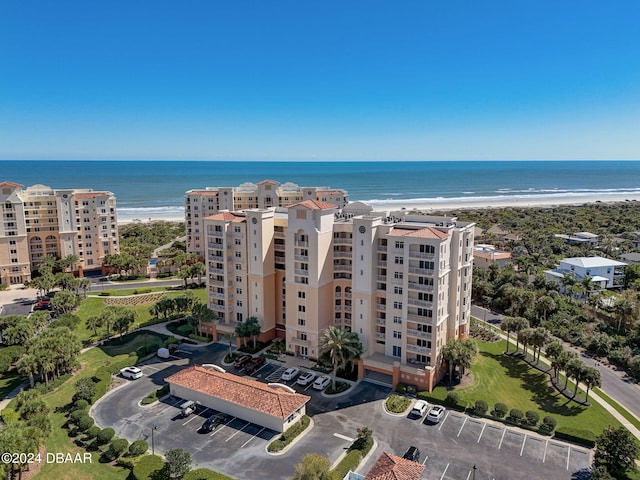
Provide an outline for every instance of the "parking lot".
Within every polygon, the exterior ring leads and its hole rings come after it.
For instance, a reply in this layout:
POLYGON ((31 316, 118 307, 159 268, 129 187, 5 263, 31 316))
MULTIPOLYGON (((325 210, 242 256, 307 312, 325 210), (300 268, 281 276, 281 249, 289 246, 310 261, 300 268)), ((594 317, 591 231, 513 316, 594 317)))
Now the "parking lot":
MULTIPOLYGON (((391 389, 363 382, 347 395, 328 398, 309 386, 296 385, 296 378, 285 383, 280 378, 286 369, 281 363, 268 361, 251 376, 262 381, 284 383, 311 397, 306 410, 314 419, 315 428, 288 452, 276 458, 266 454, 265 447, 278 433, 237 418, 228 417, 210 433, 200 429, 206 419, 218 413, 202 405, 196 413, 184 418, 179 415, 179 406, 185 399, 168 397, 153 405, 145 407, 138 406, 139 400, 163 383, 165 378, 190 364, 219 363, 227 348, 220 345, 212 345, 202 349, 192 349, 165 361, 155 359, 141 367, 145 375, 138 380, 126 382, 123 387, 109 394, 92 412, 99 426, 113 426, 117 435, 132 441, 143 438, 160 453, 172 448, 182 448, 192 453, 194 465, 204 466, 237 478, 264 478, 265 472, 273 479, 290 478, 296 465, 306 453, 319 453, 334 462, 352 442, 358 428, 365 426, 371 427, 379 446, 370 459, 359 471, 366 472, 384 450, 402 456, 410 445, 416 446, 421 452, 420 462, 427 465, 422 479, 437 480, 472 479, 475 471, 475 480, 524 478, 537 479, 571 479, 573 473, 589 466, 590 458, 587 450, 486 420, 471 417, 448 410, 439 424, 429 424, 420 419, 392 416, 385 413, 381 405, 391 389)), ((245 375, 244 368, 224 367, 234 374, 245 375)))
MULTIPOLYGON (((438 424, 432 424, 424 421, 424 417, 416 420, 409 417, 401 419, 402 423, 410 424, 415 434, 412 445, 417 447, 421 452, 420 462, 427 466, 423 478, 439 480, 521 478, 571 478, 571 473, 590 467, 590 452, 582 448, 514 428, 507 427, 487 420, 475 418, 449 410, 438 424)), ((402 455, 408 446, 405 442, 402 448, 396 449, 396 454, 402 455)))

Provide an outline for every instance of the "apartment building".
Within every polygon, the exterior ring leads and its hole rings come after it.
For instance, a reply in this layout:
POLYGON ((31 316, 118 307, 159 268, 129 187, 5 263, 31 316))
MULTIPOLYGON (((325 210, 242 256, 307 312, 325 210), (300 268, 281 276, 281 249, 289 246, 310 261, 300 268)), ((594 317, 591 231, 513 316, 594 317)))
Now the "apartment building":
POLYGON ((357 333, 365 349, 359 368, 359 377, 391 385, 404 381, 430 391, 445 373, 441 360, 441 350, 448 339, 468 336, 470 318, 474 223, 458 222, 454 217, 425 216, 400 212, 376 212, 360 202, 341 207, 321 200, 307 199, 285 207, 251 208, 241 211, 222 211, 203 219, 207 272, 208 304, 217 317, 213 323, 199 325, 201 334, 217 339, 249 317, 256 317, 262 325, 261 339, 283 338, 289 353, 303 357, 318 358, 321 332, 330 325, 338 325, 357 333))
POLYGON ((115 196, 110 192, 97 192, 90 189, 55 189, 42 185, 36 185, 23 189, 22 185, 6 181, 0 183, 0 201, 2 216, 0 227, 0 282, 5 283, 23 283, 31 279, 31 272, 37 269, 44 256, 53 255, 62 258, 72 254, 78 257, 78 264, 74 267, 80 272, 90 270, 101 269, 104 255, 119 252, 119 247, 115 196))
POLYGON ((222 210, 233 210, 261 209, 286 206, 309 199, 317 200, 331 203, 341 208, 349 202, 347 191, 325 187, 301 187, 296 184, 289 182, 283 184, 267 179, 255 184, 248 182, 235 187, 209 187, 187 191, 185 195, 185 220, 187 235, 187 252, 195 253, 200 257, 204 257, 206 251, 203 219, 222 210))

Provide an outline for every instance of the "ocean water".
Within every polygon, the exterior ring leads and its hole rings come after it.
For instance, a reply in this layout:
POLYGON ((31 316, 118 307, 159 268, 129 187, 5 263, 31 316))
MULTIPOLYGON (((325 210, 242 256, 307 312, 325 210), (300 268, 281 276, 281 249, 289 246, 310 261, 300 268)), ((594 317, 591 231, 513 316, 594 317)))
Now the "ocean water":
POLYGON ((113 191, 117 197, 118 213, 120 219, 176 217, 182 216, 184 191, 211 186, 236 186, 246 182, 257 182, 268 178, 281 182, 293 182, 301 186, 326 186, 348 190, 351 201, 361 200, 372 204, 396 205, 425 203, 488 202, 501 199, 528 200, 564 200, 572 198, 601 198, 640 195, 640 161, 507 161, 379 162, 282 162, 164 161, 0 161, 0 181, 11 181, 26 185, 43 184, 56 188, 88 188, 113 191))

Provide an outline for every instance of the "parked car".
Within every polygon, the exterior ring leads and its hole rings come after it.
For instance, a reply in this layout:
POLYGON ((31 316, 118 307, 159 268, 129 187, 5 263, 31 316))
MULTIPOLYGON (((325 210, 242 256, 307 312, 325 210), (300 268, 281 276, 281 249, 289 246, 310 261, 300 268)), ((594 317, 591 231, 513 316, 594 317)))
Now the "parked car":
POLYGON ((38 302, 37 302, 33 308, 34 311, 43 310, 49 310, 51 307, 49 299, 44 299, 38 302))
POLYGON ((411 415, 415 417, 423 417, 429 408, 429 404, 426 402, 422 400, 418 400, 414 405, 411 411, 411 415))
POLYGON ((292 368, 288 368, 283 374, 282 373, 281 380, 285 381, 289 381, 294 379, 298 374, 300 371, 299 369, 295 367, 290 367, 292 368))
POLYGON ((198 403, 194 401, 189 400, 180 405, 180 412, 181 416, 186 417, 187 417, 193 413, 196 412, 198 403))
POLYGON ((403 458, 414 462, 419 462, 420 460, 420 452, 417 447, 413 446, 410 446, 406 453, 403 456, 403 458))
POLYGON ((143 373, 139 368, 131 366, 133 367, 126 367, 120 370, 121 375, 125 378, 133 380, 136 379, 143 377, 143 373))
POLYGON ((331 384, 331 379, 327 376, 320 376, 315 380, 313 384, 313 388, 316 390, 323 390, 331 384))
POLYGON ((244 355, 239 356, 241 357, 237 357, 233 363, 233 366, 237 368, 241 368, 242 367, 249 361, 253 358, 251 355, 246 354, 244 355))
POLYGON ((297 382, 295 382, 299 385, 305 386, 310 384, 316 378, 316 374, 312 372, 304 372, 299 376, 297 382))
POLYGON ((245 371, 247 374, 251 374, 255 372, 257 370, 266 362, 266 358, 263 356, 257 356, 259 357, 254 357, 245 364, 245 371))
POLYGON ((426 420, 433 423, 439 423, 439 422, 442 418, 446 410, 445 407, 444 407, 437 405, 433 407, 432 407, 428 414, 427 415, 426 420))
POLYGON ((227 420, 227 415, 223 413, 217 413, 208 418, 202 425, 202 430, 208 432, 213 431, 219 425, 224 424, 227 420))

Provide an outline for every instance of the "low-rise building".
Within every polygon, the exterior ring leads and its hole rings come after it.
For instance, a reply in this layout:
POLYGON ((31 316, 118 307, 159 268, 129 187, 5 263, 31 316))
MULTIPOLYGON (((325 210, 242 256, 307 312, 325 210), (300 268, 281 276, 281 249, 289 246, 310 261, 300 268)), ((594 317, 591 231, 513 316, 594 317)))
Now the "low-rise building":
POLYGON ((349 471, 342 480, 421 480, 425 465, 385 452, 378 458, 378 459, 366 475, 359 474, 349 471))
POLYGON ((556 234, 555 237, 562 239, 569 244, 585 244, 594 246, 598 246, 599 235, 593 233, 587 232, 577 232, 570 235, 564 234, 556 234))
POLYGON ((266 384, 249 377, 241 377, 227 372, 219 367, 213 365, 209 366, 192 366, 179 371, 164 380, 169 383, 171 395, 196 402, 206 407, 262 426, 281 433, 301 418, 306 412, 306 405, 311 397, 297 393, 288 386, 281 384, 266 384))
POLYGON ((604 289, 608 289, 621 288, 624 284, 625 271, 627 264, 622 262, 598 256, 599 257, 584 257, 566 258, 560 261, 559 267, 554 270, 548 270, 543 273, 547 279, 561 283, 566 275, 573 275, 578 280, 582 280, 587 276, 591 277, 591 281, 604 289))
POLYGON ((499 268, 503 268, 508 264, 512 262, 512 256, 510 252, 498 250, 495 246, 486 244, 478 244, 474 246, 473 257, 474 266, 484 269, 488 269, 492 264, 496 264, 499 268))

